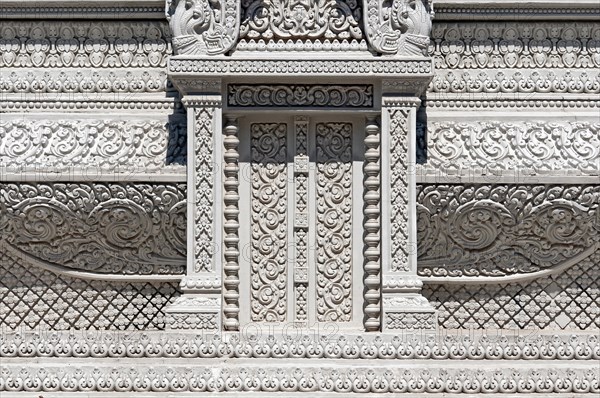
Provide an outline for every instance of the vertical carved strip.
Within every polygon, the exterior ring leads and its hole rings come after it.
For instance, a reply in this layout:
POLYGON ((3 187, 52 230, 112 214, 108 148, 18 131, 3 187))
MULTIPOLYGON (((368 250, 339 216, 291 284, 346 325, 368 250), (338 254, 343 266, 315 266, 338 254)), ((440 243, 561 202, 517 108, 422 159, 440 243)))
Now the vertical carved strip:
POLYGON ((308 118, 299 116, 295 118, 295 141, 296 145, 294 163, 295 197, 294 235, 295 247, 294 285, 295 303, 295 320, 303 323, 307 322, 308 311, 307 307, 308 273, 308 234, 309 230, 308 219, 308 167, 309 163, 308 152, 308 118))
POLYGON ((352 279, 352 152, 351 144, 352 134, 352 123, 319 123, 316 127, 317 155, 317 261, 317 321, 330 321, 347 322, 351 320, 352 308, 352 299, 351 295, 352 279))
POLYGON ((409 262, 409 230, 408 217, 409 213, 408 204, 409 199, 408 162, 409 151, 408 142, 408 121, 410 109, 391 108, 390 111, 390 170, 391 216, 391 267, 392 271, 410 271, 409 262))
POLYGON ((381 248, 380 243, 381 239, 380 210, 381 193, 380 174, 380 128, 374 118, 369 118, 366 125, 364 172, 364 280, 365 288, 364 292, 365 312, 364 326, 366 331, 380 331, 381 321, 380 317, 381 313, 381 248))
POLYGON ((239 236, 239 194, 238 190, 239 184, 239 157, 238 148, 239 144, 237 118, 228 118, 224 130, 224 188, 224 256, 225 260, 224 271, 223 291, 224 303, 224 326, 226 330, 239 330, 239 236))
POLYGON ((251 249, 251 316, 253 321, 277 322, 286 320, 287 256, 287 150, 286 146, 287 132, 287 124, 251 124, 251 157, 252 201, 251 220, 252 224, 251 249))
POLYGON ((214 164, 213 121, 215 109, 211 107, 196 108, 195 150, 194 154, 195 160, 195 177, 194 181, 195 197, 194 217, 195 223, 194 227, 195 249, 195 272, 212 272, 214 265, 213 261, 214 249, 213 245, 214 239, 213 223, 214 195, 214 164))

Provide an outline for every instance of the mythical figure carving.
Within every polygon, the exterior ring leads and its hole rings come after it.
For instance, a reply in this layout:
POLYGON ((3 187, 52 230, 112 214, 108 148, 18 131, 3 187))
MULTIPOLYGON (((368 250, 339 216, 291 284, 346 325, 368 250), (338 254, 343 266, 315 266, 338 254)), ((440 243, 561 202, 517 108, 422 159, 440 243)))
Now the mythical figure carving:
POLYGON ((239 29, 239 1, 235 0, 167 0, 166 12, 173 35, 173 45, 176 54, 186 54, 199 55, 204 54, 213 55, 226 53, 233 47, 237 40, 239 29))
POLYGON ((409 55, 427 55, 429 44, 429 37, 431 29, 431 17, 427 0, 364 0, 364 13, 366 36, 374 51, 386 54, 409 55))

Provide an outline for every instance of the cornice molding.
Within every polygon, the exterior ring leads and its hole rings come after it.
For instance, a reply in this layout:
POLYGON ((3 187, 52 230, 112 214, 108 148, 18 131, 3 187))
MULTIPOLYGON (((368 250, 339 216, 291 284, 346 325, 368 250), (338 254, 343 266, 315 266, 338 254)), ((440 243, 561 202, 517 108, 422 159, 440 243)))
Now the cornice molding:
POLYGON ((28 19, 37 20, 50 19, 55 20, 98 19, 121 19, 125 20, 138 19, 164 19, 164 1, 158 0, 145 1, 141 0, 96 0, 89 2, 78 0, 50 1, 28 0, 17 1, 11 0, 3 0, 0 6, 0 19, 28 19))
POLYGON ((506 0, 435 0, 435 18, 437 22, 448 20, 513 20, 521 20, 525 21, 538 20, 553 20, 557 19, 564 20, 598 20, 600 13, 600 7, 597 0, 580 0, 576 1, 554 0, 530 0, 526 1, 506 0))

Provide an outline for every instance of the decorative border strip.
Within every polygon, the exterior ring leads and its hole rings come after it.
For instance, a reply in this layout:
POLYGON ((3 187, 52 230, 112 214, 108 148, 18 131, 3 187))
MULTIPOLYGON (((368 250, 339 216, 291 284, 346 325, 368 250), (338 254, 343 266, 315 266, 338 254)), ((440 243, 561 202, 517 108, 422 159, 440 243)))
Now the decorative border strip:
POLYGON ((15 366, 3 367, 0 376, 0 391, 33 391, 56 392, 92 391, 111 392, 238 392, 242 391, 285 392, 393 393, 546 393, 600 393, 598 368, 568 369, 509 369, 495 368, 484 370, 478 368, 462 369, 412 369, 372 367, 348 368, 333 367, 287 368, 264 367, 257 364, 252 367, 163 367, 132 366, 104 367, 78 366, 74 367, 34 367, 22 368, 15 366))
POLYGON ((351 108, 372 108, 374 104, 373 91, 373 85, 328 85, 316 84, 296 85, 280 84, 276 85, 244 84, 232 84, 227 86, 228 106, 234 107, 313 107, 340 108, 344 107, 351 108))
POLYGON ((412 76, 421 74, 428 79, 433 70, 432 60, 428 59, 401 60, 391 59, 384 60, 372 59, 322 60, 300 59, 296 60, 282 59, 260 60, 256 59, 230 59, 221 57, 203 58, 187 58, 179 56, 170 58, 168 64, 169 74, 174 76, 189 74, 196 76, 234 77, 254 75, 265 77, 276 75, 282 75, 291 76, 316 74, 331 75, 349 74, 349 75, 370 77, 408 75, 412 76))
MULTIPOLYGON (((600 341, 598 335, 544 336, 528 331, 529 335, 515 337, 503 335, 492 336, 482 335, 478 338, 462 335, 423 335, 407 333, 403 334, 369 334, 365 336, 320 336, 316 334, 302 334, 302 329, 296 334, 291 327, 288 335, 283 337, 270 335, 266 338, 259 338, 254 335, 245 336, 244 332, 226 335, 170 333, 128 333, 116 331, 59 331, 44 333, 43 337, 37 333, 10 333, 0 334, 0 358, 51 357, 102 358, 290 358, 368 359, 489 360, 600 360, 600 341)), ((253 328, 252 333, 261 331, 253 328)))

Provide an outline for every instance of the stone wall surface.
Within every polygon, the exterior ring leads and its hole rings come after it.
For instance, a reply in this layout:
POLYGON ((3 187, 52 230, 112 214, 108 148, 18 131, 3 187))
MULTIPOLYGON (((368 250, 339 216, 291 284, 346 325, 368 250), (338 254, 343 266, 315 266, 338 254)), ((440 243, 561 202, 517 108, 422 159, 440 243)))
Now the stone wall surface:
POLYGON ((366 392, 472 394, 592 394, 600 392, 598 372, 600 317, 600 7, 596 1, 436 0, 434 22, 401 21, 428 1, 166 1, 159 1, 35 2, 27 0, 0 4, 0 329, 0 391, 4 393, 91 391, 162 393, 180 391, 211 392, 366 392), (291 292, 277 303, 277 319, 292 320, 308 334, 295 340, 274 329, 257 336, 245 329, 238 312, 255 311, 247 318, 268 319, 273 294, 252 288, 262 277, 291 292), (338 284, 332 282, 336 267, 318 269, 320 318, 337 320, 335 332, 307 325, 310 250, 319 258, 345 258, 338 284), (286 113, 293 131, 279 131, 278 143, 293 137, 284 149, 270 153, 269 129, 284 120, 275 118, 254 131, 245 154, 244 121, 255 110, 286 113), (345 192, 332 223, 327 199, 317 203, 315 218, 320 234, 308 235, 312 197, 335 192, 340 175, 345 192), (294 250, 286 253, 261 245, 273 220, 279 219, 277 240, 294 239, 294 250), (337 328, 342 321, 351 320, 356 302, 366 318, 362 335, 337 328), (285 269, 291 254, 305 249, 294 268, 273 272, 259 257, 271 255, 285 269), (340 120, 366 117, 360 145, 340 120), (317 244, 339 225, 340 250, 336 255, 317 244), (255 246, 238 247, 252 227, 238 221, 246 210, 263 229, 246 239, 255 246), (341 112, 335 124, 308 121, 324 108, 341 112), (221 330, 221 322, 229 337, 166 331, 173 328, 221 330), (361 219, 351 217, 352 207, 364 207, 364 239, 351 241, 361 219), (365 244, 360 273, 349 267, 357 241, 365 244), (351 159, 364 167, 362 202, 350 196, 360 179, 351 159), (101 358, 95 363, 84 362, 61 369, 60 357, 101 358), (109 362, 111 358, 161 358, 162 364, 109 362), (328 126, 315 132, 315 171, 304 165, 312 155, 308 130, 328 126), (239 205, 241 195, 255 183, 254 207, 239 205), (263 192, 276 179, 287 203, 263 192), (184 368, 178 358, 204 358, 204 367, 184 368), (423 334, 389 334, 390 328, 427 329, 423 334), (337 175, 326 167, 333 157, 348 169, 337 175), (240 253, 247 252, 252 270, 240 272, 240 253), (24 357, 45 357, 47 364, 23 364, 24 357), (457 359, 487 360, 483 364, 448 364, 457 359), (255 156, 248 176, 237 165, 255 156), (263 155, 289 167, 272 170, 263 155), (105 330, 111 333, 89 337, 84 331, 105 330), (302 71, 317 74, 318 79, 302 80, 302 71), (414 273, 414 278, 400 279, 392 272, 414 273), (260 358, 283 359, 265 367, 260 358), (307 177, 319 176, 313 193, 307 177), (407 209, 416 206, 414 227, 407 209), (288 226, 285 212, 296 206, 288 226), (410 310, 386 313, 385 306, 410 310), (408 246, 413 227, 418 242, 408 246), (364 291, 351 287, 364 278, 364 291), (415 146, 406 136, 415 128, 415 146), (414 8, 397 13, 401 3, 414 8), (264 73, 268 78, 239 79, 264 73), (389 213, 392 227, 381 223, 389 213), (219 307, 217 315, 201 309, 219 307), (364 144, 365 158, 355 157, 364 144), (338 153, 327 148, 341 142, 338 153))

